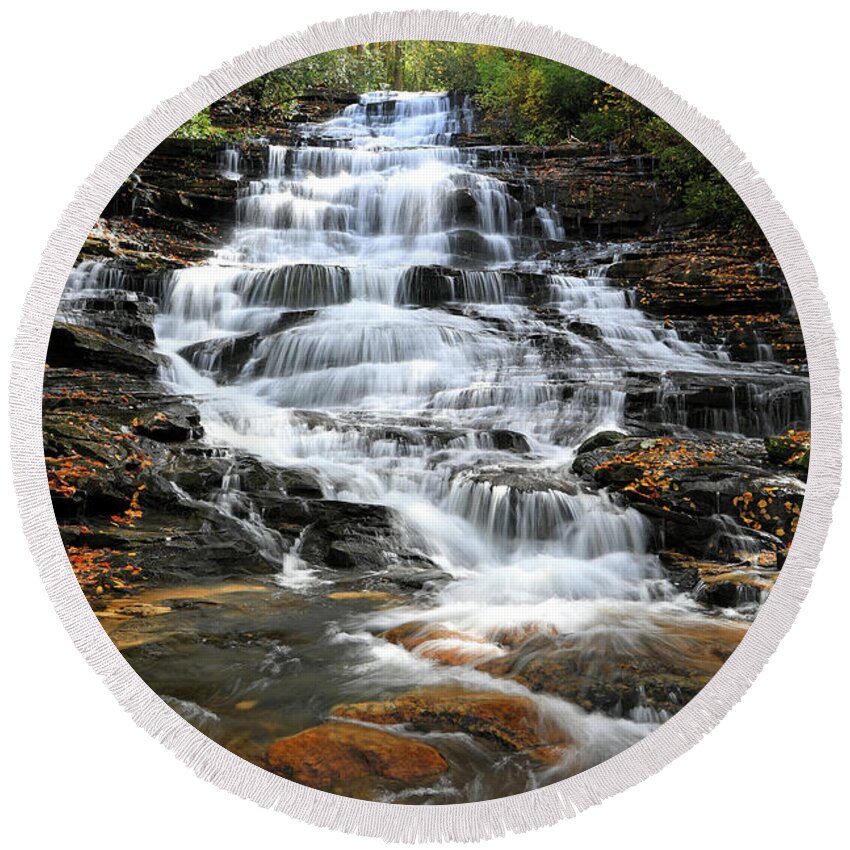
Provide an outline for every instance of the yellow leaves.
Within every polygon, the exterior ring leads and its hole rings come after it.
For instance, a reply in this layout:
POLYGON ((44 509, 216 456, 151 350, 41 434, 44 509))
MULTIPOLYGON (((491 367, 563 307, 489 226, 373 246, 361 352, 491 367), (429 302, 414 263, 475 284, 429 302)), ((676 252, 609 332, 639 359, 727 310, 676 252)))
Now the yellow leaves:
POLYGON ((668 477, 670 473, 680 469, 699 466, 703 461, 714 461, 715 452, 703 452, 699 455, 685 443, 676 441, 671 437, 643 440, 635 451, 625 454, 617 454, 597 466, 597 470, 612 469, 625 465, 639 467, 640 476, 627 484, 623 489, 647 499, 653 499, 669 490, 678 491, 679 485, 668 477))

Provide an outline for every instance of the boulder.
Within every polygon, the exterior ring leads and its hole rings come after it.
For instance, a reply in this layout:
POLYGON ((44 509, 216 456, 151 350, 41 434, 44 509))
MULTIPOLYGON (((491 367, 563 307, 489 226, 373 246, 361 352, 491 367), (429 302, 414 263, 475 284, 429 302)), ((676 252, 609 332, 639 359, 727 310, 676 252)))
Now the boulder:
POLYGON ((596 433, 587 438, 581 443, 575 453, 579 455, 599 449, 613 446, 627 439, 629 435, 619 431, 611 430, 604 430, 596 433))
POLYGON ((504 429, 494 429, 489 432, 495 449, 520 454, 524 454, 530 452, 530 447, 526 438, 520 433, 504 429))
POLYGON ((200 417, 196 409, 191 405, 181 402, 177 402, 151 414, 138 417, 134 420, 134 430, 136 434, 163 443, 177 443, 200 438, 203 434, 203 429, 200 423, 200 417))
POLYGON ((106 334, 91 328, 59 322, 55 322, 49 338, 46 360, 48 366, 78 369, 95 369, 99 371, 124 373, 152 377, 156 375, 164 360, 147 345, 121 337, 106 334))
POLYGON ((386 780, 403 784, 422 783, 434 780, 448 769, 448 763, 438 750, 428 745, 380 730, 352 724, 334 722, 311 728, 292 736, 277 740, 268 747, 265 759, 266 767, 271 771, 286 778, 314 788, 341 793, 354 782, 366 780, 386 780))
POLYGON ((200 373, 212 377, 220 384, 232 382, 238 377, 253 354, 260 338, 258 332, 233 336, 219 337, 194 343, 179 350, 178 354, 184 358, 200 373))

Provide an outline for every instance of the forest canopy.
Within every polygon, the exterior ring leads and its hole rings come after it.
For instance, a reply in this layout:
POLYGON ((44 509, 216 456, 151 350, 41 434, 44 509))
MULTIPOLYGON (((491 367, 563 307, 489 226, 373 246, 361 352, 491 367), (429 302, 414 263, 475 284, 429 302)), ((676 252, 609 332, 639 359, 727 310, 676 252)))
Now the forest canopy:
MULTIPOLYGON (((274 113, 282 122, 295 117, 303 96, 325 92, 357 93, 374 90, 446 90, 466 93, 474 101, 479 132, 498 144, 556 145, 573 142, 603 145, 626 154, 650 156, 658 182, 681 203, 688 218, 699 223, 748 228, 755 225, 740 198, 706 158, 666 122, 625 93, 584 72, 543 57, 492 46, 442 41, 375 42, 319 54, 280 68, 254 80, 232 94, 248 100, 257 112, 274 113)), ((207 108, 177 130, 176 135, 186 138, 232 138, 232 132, 216 126, 207 108)))

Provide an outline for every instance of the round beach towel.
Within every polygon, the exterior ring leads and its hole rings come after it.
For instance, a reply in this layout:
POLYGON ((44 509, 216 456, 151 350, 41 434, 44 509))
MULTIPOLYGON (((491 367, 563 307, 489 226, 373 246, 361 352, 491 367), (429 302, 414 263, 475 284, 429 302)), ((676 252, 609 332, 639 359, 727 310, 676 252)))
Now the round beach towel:
POLYGON ((16 460, 27 528, 57 606, 74 638, 136 717, 210 779, 245 796, 316 822, 391 838, 474 838, 553 821, 637 781, 695 742, 737 699, 784 631, 805 590, 834 492, 835 370, 830 327, 803 250, 781 211, 720 131, 644 75, 569 38, 485 18, 423 13, 354 19, 273 44, 208 77, 149 118, 112 154, 59 228, 33 290, 14 385, 16 460))

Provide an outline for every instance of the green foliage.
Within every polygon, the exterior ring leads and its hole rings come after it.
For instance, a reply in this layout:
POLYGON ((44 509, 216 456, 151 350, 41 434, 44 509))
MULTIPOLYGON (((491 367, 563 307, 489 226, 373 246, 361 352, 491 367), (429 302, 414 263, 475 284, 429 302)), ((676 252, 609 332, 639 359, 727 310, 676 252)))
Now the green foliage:
MULTIPOLYGON (((259 77, 230 96, 250 105, 250 115, 263 114, 285 122, 295 116, 301 96, 326 92, 358 92, 381 89, 462 91, 473 98, 479 117, 479 130, 498 143, 552 145, 573 141, 607 145, 627 153, 647 155, 652 160, 655 179, 693 222, 748 229, 756 226, 739 197, 700 152, 669 125, 626 94, 577 69, 537 56, 490 46, 438 41, 403 41, 365 44, 312 56, 259 77)), ((208 108, 180 127, 174 135, 189 139, 232 138, 234 132, 213 126, 208 108)))
POLYGON ((226 137, 226 133, 220 128, 215 127, 211 121, 209 108, 207 107, 195 115, 175 130, 173 134, 176 138, 191 139, 222 139, 226 137))
POLYGON ((728 183, 700 152, 668 124, 658 117, 649 113, 650 117, 640 126, 637 136, 638 147, 654 158, 658 180, 675 197, 680 199, 688 217, 695 222, 752 231, 756 225, 744 203, 728 183))
POLYGON ((591 106, 594 95, 601 85, 597 79, 573 68, 538 57, 497 48, 481 47, 478 56, 478 84, 474 92, 475 101, 483 113, 485 129, 498 141, 537 144, 555 144, 569 139, 584 112, 591 106))
POLYGON ((697 176, 688 181, 684 189, 683 198, 685 209, 689 217, 697 222, 717 225, 734 229, 752 232, 757 229, 757 225, 748 209, 739 196, 725 179, 718 172, 711 174, 697 176))
POLYGON ((619 148, 627 150, 642 149, 643 143, 641 136, 647 123, 654 117, 645 107, 618 89, 606 85, 597 90, 593 96, 590 108, 580 117, 577 134, 581 140, 596 143, 616 143, 619 148))
POLYGON ((405 88, 413 90, 454 90, 471 92, 476 89, 479 79, 479 70, 476 58, 477 46, 458 42, 441 42, 412 41, 402 43, 403 51, 403 80, 405 88))
POLYGON ((361 91, 379 88, 385 83, 388 57, 386 49, 381 45, 374 44, 331 51, 313 56, 271 72, 243 87, 259 105, 278 109, 285 115, 291 116, 296 110, 298 97, 311 90, 322 89, 349 91, 361 91))

